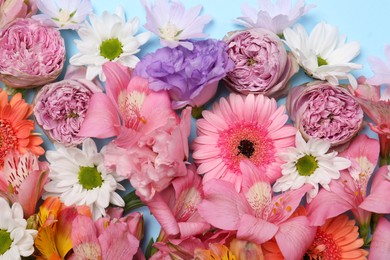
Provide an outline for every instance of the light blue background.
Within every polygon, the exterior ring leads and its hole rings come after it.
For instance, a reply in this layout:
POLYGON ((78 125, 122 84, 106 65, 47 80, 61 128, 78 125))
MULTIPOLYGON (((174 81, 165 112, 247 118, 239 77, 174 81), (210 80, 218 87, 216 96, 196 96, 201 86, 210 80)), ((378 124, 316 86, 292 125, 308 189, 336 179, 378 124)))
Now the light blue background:
MULTIPOLYGON (((358 41, 361 45, 361 54, 353 62, 364 64, 364 69, 354 72, 355 76, 365 75, 369 78, 372 74, 367 62, 367 57, 372 56, 384 57, 383 48, 385 44, 390 44, 390 32, 389 25, 390 3, 386 0, 375 0, 371 1, 363 0, 321 0, 317 1, 305 1, 316 5, 317 6, 299 21, 310 31, 319 22, 325 21, 330 24, 339 26, 340 33, 347 35, 348 41, 358 41)), ((194 1, 196 0, 184 0, 183 3, 188 7, 200 4, 204 5, 203 12, 212 15, 213 19, 212 23, 207 26, 205 31, 209 34, 211 38, 222 39, 225 34, 230 31, 242 28, 233 24, 233 19, 241 16, 240 5, 245 2, 257 7, 257 1, 253 0, 240 1, 212 0, 194 1)), ((100 14, 104 11, 114 12, 117 6, 124 7, 128 20, 135 16, 139 16, 142 26, 145 22, 145 13, 139 1, 137 0, 112 0, 108 1, 98 0, 92 0, 95 13, 100 14)), ((159 225, 145 208, 141 210, 144 212, 145 222, 146 238, 144 244, 148 241, 151 235, 156 235, 159 230, 159 225)), ((62 34, 66 40, 67 54, 67 60, 78 51, 72 41, 78 37, 75 31, 64 31, 62 34)), ((146 53, 154 50, 160 46, 157 37, 153 36, 138 56, 141 57, 146 53)), ((301 72, 292 79, 292 85, 295 86, 310 80, 301 72)), ((52 149, 51 143, 45 138, 44 149, 52 149)), ((227 91, 220 85, 219 96, 226 95, 227 91)), ((192 139, 194 135, 194 120, 193 123, 192 139)), ((141 26, 140 31, 145 31, 141 26)), ((371 131, 370 136, 375 136, 371 131)), ((283 103, 284 99, 278 102, 283 103)), ((369 132, 366 127, 365 132, 369 132)))

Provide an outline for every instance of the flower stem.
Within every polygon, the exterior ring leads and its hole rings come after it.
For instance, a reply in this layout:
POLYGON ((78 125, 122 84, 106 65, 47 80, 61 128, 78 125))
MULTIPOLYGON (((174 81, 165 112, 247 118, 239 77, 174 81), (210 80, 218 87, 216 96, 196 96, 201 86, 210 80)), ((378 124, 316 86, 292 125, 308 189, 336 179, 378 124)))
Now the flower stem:
POLYGON ((359 233, 361 237, 364 241, 364 245, 365 247, 369 247, 370 243, 371 243, 371 239, 369 238, 370 232, 370 224, 368 223, 366 224, 364 224, 360 225, 359 229, 359 233))
POLYGON ((140 207, 145 206, 145 205, 141 200, 135 193, 135 190, 127 194, 123 197, 123 199, 125 202, 124 210, 124 214, 125 214, 131 211, 140 207))
POLYGON ((380 145, 380 166, 387 165, 389 165, 390 163, 390 136, 389 136, 386 134, 378 134, 380 145))

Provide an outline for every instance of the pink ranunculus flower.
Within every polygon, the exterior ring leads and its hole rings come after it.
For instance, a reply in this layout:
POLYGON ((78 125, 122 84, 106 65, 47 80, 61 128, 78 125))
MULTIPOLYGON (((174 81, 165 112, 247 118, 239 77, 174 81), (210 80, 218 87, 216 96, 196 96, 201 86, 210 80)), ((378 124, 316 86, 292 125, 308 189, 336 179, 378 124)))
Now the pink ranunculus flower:
POLYGON ((210 225, 202 218, 200 216, 196 208, 197 206, 203 198, 202 183, 201 175, 196 174, 196 168, 192 165, 190 165, 187 170, 187 174, 184 176, 176 178, 172 181, 170 186, 155 195, 150 201, 146 201, 146 203, 154 217, 155 217, 162 227, 159 237, 159 242, 163 242, 168 238, 177 237, 178 234, 181 239, 203 233, 209 229, 210 229, 210 225))
POLYGON ((18 18, 26 18, 30 17, 36 13, 37 11, 37 7, 35 1, 36 0, 0 0, 0 29, 5 27, 13 22, 18 18))
POLYGON ((224 180, 216 179, 209 180, 203 187, 205 199, 198 206, 198 211, 201 216, 214 227, 229 231, 237 231, 237 238, 260 244, 270 240, 275 237, 277 243, 284 257, 291 259, 301 259, 315 236, 315 228, 310 227, 306 216, 301 216, 291 217, 299 205, 302 198, 314 186, 307 184, 299 189, 286 192, 276 196, 273 196, 270 180, 262 169, 260 170, 248 161, 241 161, 241 170, 243 174, 243 179, 241 191, 237 192, 233 184, 224 180))
POLYGON ((287 98, 286 104, 290 117, 305 139, 314 138, 324 139, 330 141, 332 147, 334 147, 349 142, 358 132, 361 128, 363 123, 363 111, 358 102, 349 94, 347 90, 339 86, 334 86, 326 82, 317 81, 298 86, 291 89, 287 98))
POLYGON ((97 82, 93 82, 79 77, 79 73, 85 73, 85 68, 76 70, 75 67, 69 67, 64 80, 48 84, 39 90, 35 98, 34 116, 38 124, 45 132, 52 141, 58 142, 66 146, 71 146, 81 144, 86 138, 78 135, 79 131, 87 113, 90 99, 93 94, 102 92, 97 82))
POLYGON ((38 86, 44 85, 55 80, 61 73, 65 60, 65 46, 64 41, 59 32, 52 28, 47 27, 36 21, 30 18, 19 19, 7 27, 0 31, 0 79, 5 85, 15 88, 32 88, 38 86))
POLYGON ((278 98, 286 94, 288 87, 290 78, 299 70, 299 66, 293 57, 287 53, 285 48, 279 37, 274 33, 265 29, 259 28, 255 28, 233 32, 224 39, 228 45, 228 54, 235 64, 235 68, 227 74, 225 81, 232 90, 245 94, 254 93, 260 93, 270 97, 278 98))
POLYGON ((49 164, 46 162, 42 162, 38 161, 38 157, 32 153, 28 152, 22 155, 17 150, 10 150, 4 159, 4 168, 0 172, 0 194, 2 193, 12 201, 20 203, 23 209, 24 215, 26 219, 35 213, 37 204, 40 199, 43 192, 43 188, 48 179, 49 169, 49 164))

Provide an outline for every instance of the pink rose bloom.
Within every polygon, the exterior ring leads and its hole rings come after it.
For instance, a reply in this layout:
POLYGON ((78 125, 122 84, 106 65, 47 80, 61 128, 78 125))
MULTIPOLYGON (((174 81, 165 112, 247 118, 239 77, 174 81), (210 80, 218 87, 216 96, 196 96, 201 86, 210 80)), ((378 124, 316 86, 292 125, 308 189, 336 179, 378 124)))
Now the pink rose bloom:
MULTIPOLYGON (((85 79, 78 78, 74 71, 69 70, 64 80, 46 85, 36 94, 35 101, 34 114, 37 122, 51 140, 68 146, 81 144, 86 138, 78 135, 82 124, 86 116, 88 109, 91 96, 95 93, 103 92, 95 83, 85 79)), ((85 69, 83 69, 84 73, 85 76, 85 69)))
POLYGON ((227 74, 225 81, 232 90, 245 94, 254 93, 260 93, 272 97, 279 97, 286 94, 290 78, 298 71, 299 67, 295 60, 292 56, 288 55, 282 42, 278 36, 272 32, 261 28, 255 28, 241 31, 233 32, 225 39, 228 45, 228 51, 229 57, 235 62, 235 68, 227 74))
POLYGON ((31 88, 43 85, 53 81, 60 75, 65 61, 65 48, 64 41, 59 32, 52 28, 46 27, 37 21, 29 18, 24 19, 19 19, 14 23, 0 31, 0 80, 8 86, 16 88, 31 88))
POLYGON ((36 13, 37 11, 37 7, 35 1, 36 0, 0 0, 0 29, 5 27, 9 24, 15 21, 15 19, 20 18, 25 18, 30 17, 36 13))
POLYGON ((346 143, 352 139, 358 132, 361 128, 363 123, 363 111, 358 102, 349 94, 347 90, 339 86, 334 86, 325 82, 316 81, 312 83, 299 86, 291 89, 287 98, 286 104, 291 118, 305 139, 314 138, 318 138, 327 140, 331 142, 331 146, 335 146, 346 143))

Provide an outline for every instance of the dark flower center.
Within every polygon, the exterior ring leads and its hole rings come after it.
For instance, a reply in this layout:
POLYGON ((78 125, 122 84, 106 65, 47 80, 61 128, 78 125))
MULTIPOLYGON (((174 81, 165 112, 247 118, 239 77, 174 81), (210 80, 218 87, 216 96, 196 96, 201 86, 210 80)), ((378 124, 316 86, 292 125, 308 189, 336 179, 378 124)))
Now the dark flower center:
POLYGON ((244 139, 243 141, 242 139, 237 147, 239 151, 238 155, 241 154, 245 155, 247 158, 251 158, 251 157, 255 151, 254 144, 254 143, 248 140, 244 139))

